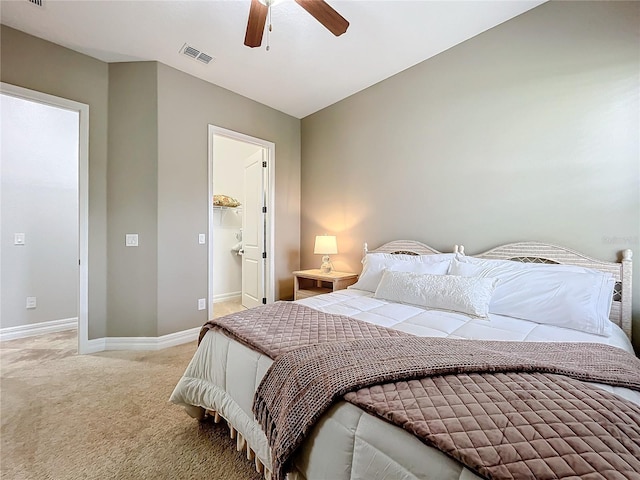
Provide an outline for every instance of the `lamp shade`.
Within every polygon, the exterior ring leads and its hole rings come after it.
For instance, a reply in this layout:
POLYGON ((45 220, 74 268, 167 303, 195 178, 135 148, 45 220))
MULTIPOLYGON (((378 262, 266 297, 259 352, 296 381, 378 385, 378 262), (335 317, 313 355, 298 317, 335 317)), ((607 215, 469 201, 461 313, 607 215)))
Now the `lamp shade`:
POLYGON ((337 248, 337 242, 335 236, 327 235, 320 235, 315 238, 314 254, 329 255, 338 253, 337 248))

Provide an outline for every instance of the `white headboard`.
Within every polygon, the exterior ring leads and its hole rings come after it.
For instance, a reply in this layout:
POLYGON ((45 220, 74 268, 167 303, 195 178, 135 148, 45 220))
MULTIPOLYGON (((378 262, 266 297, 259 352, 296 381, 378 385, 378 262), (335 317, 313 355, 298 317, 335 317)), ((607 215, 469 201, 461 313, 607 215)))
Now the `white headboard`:
POLYGON ((364 254, 371 253, 407 254, 412 255, 423 255, 438 254, 443 252, 438 251, 427 245, 417 241, 407 240, 396 240, 387 243, 373 250, 368 250, 368 245, 364 242, 364 254))
POLYGON ((564 247, 549 244, 534 242, 520 242, 500 246, 483 253, 473 256, 478 258, 497 259, 502 259, 532 263, 563 264, 575 265, 598 270, 612 274, 616 281, 613 294, 613 298, 610 316, 611 321, 621 327, 630 339, 632 334, 632 250, 623 250, 620 262, 608 262, 597 260, 564 247))
MULTIPOLYGON (((595 259, 567 248, 555 245, 537 242, 519 242, 500 246, 474 256, 480 258, 509 260, 532 263, 563 264, 575 265, 598 270, 612 274, 616 281, 610 315, 610 320, 621 328, 631 340, 632 333, 632 250, 624 250, 621 255, 621 262, 608 262, 595 259)), ((364 253, 380 253, 422 255, 439 254, 441 252, 421 242, 410 240, 396 240, 387 243, 373 250, 369 250, 365 242, 364 247, 364 253)), ((464 246, 455 245, 454 252, 464 253, 464 246)))

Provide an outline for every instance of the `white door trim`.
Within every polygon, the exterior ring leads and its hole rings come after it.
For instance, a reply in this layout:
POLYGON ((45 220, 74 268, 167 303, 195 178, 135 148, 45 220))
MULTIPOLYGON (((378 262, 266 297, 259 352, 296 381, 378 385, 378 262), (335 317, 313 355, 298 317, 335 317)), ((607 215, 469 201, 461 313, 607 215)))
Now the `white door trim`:
POLYGON ((79 167, 78 172, 79 178, 78 182, 79 208, 79 266, 78 289, 78 353, 82 354, 90 352, 88 334, 88 274, 89 270, 88 259, 88 190, 89 186, 88 173, 89 105, 2 82, 0 82, 0 92, 15 97, 78 112, 79 116, 79 167))
POLYGON ((267 208, 266 221, 266 233, 265 238, 266 242, 267 260, 265 267, 266 271, 266 277, 265 293, 268 303, 274 302, 275 281, 274 256, 274 221, 275 151, 275 144, 271 142, 210 124, 208 124, 208 155, 209 159, 208 166, 208 232, 208 319, 213 320, 213 310, 210 300, 213 296, 213 270, 211 266, 213 255, 213 213, 213 162, 214 158, 213 137, 217 135, 248 143, 254 144, 263 147, 267 153, 267 166, 266 170, 267 180, 266 204, 267 208))

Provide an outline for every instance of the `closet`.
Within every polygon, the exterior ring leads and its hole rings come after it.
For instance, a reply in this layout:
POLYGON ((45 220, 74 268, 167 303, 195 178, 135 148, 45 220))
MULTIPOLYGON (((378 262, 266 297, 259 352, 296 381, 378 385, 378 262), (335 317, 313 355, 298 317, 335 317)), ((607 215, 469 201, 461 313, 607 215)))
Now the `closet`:
POLYGON ((272 296, 268 286, 268 278, 271 264, 268 260, 269 236, 271 229, 268 212, 269 170, 269 158, 273 149, 268 143, 230 132, 213 132, 210 136, 210 235, 209 264, 210 318, 264 303, 272 296))

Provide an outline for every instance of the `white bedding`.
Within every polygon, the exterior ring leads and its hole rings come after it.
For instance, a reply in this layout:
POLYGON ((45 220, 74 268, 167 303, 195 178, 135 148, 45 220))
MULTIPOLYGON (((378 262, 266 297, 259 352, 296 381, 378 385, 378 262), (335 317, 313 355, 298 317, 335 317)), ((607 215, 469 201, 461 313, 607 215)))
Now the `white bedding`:
MULTIPOLYGON (((341 400, 325 414, 294 459, 294 471, 288 478, 295 479, 347 480, 352 479, 400 479, 467 480, 479 478, 456 461, 428 446, 406 432, 341 400)), ((486 319, 471 318, 461 314, 425 309, 411 305, 392 303, 374 298, 372 293, 353 289, 307 298, 296 302, 325 312, 344 315, 416 335, 471 339, 531 341, 573 341, 603 343, 634 352, 629 339, 620 328, 612 324, 611 334, 607 337, 492 314, 486 319)), ((266 438, 255 421, 251 410, 254 392, 271 363, 271 359, 229 338, 217 331, 208 331, 171 397, 172 402, 186 406, 193 405, 216 411, 240 432, 265 466, 270 469, 271 462, 266 438)), ((601 386, 611 391, 640 405, 640 393, 619 387, 601 386)))

